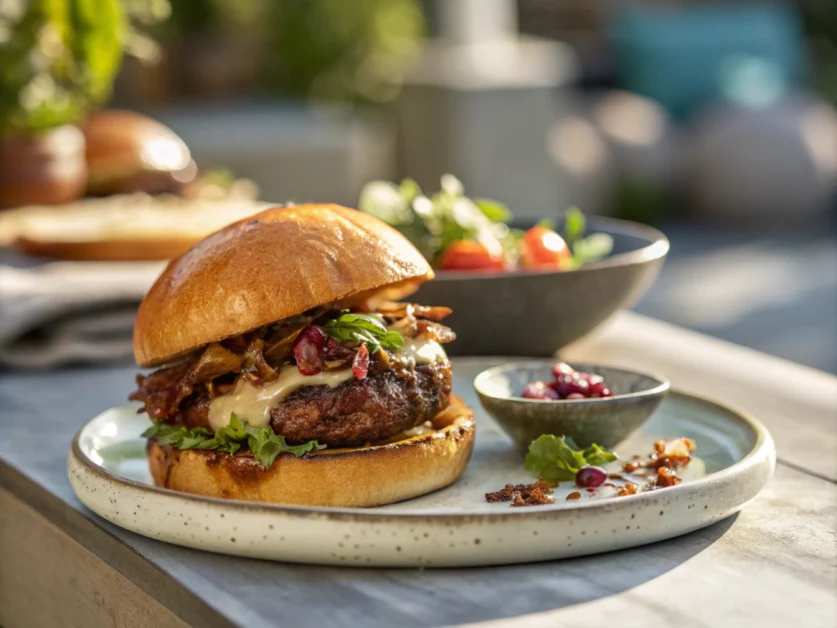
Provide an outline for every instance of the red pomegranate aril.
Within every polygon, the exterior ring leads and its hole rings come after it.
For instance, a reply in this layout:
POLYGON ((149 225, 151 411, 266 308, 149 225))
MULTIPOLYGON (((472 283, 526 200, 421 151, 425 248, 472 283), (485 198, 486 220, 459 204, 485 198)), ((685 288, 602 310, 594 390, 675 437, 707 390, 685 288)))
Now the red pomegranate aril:
POLYGON ((593 382, 592 380, 588 380, 589 386, 589 391, 591 395, 594 394, 598 396, 601 396, 603 390, 608 389, 603 380, 593 382))
POLYGON ((522 392, 522 397, 529 399, 554 400, 559 398, 558 393, 541 381, 535 381, 525 385, 522 392))
POLYGON ((562 375, 572 375, 577 372, 569 365, 565 363, 558 363, 552 367, 553 377, 558 378, 562 375))
POLYGON ((603 388, 599 394, 602 397, 612 397, 613 395, 609 388, 605 387, 606 388, 603 388))
POLYGON ((554 381, 549 384, 549 387, 557 393, 560 398, 566 398, 569 393, 573 392, 572 384, 575 381, 573 375, 567 374, 561 374, 554 381))
POLYGON ((354 357, 352 363, 352 371, 355 378, 359 380, 363 380, 367 377, 369 364, 369 352, 366 344, 362 344, 359 348, 354 357))
POLYGON ((607 478, 607 472, 602 468, 594 466, 583 466, 578 472, 576 476, 576 484, 581 487, 590 488, 595 488, 601 486, 607 478))
POLYGON ((575 392, 568 394, 566 398, 568 400, 585 399, 586 398, 584 394, 583 394, 575 392))
POLYGON ((589 392, 589 385, 587 381, 583 379, 579 378, 575 378, 571 384, 571 388, 570 393, 577 393, 582 395, 582 396, 586 397, 589 392))
POLYGON ((318 374, 323 371, 326 338, 319 326, 311 325, 300 334, 295 343, 294 348, 294 354, 297 364, 298 371, 303 375, 309 376, 318 374))

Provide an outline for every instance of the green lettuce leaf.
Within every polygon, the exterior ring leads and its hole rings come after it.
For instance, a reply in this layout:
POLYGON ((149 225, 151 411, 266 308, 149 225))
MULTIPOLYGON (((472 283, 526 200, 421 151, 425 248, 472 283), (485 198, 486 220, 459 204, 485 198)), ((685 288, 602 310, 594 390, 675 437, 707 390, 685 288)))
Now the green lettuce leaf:
POLYGON ((573 255, 572 259, 574 267, 579 267, 584 264, 600 260, 610 255, 613 249, 613 239, 609 234, 599 233, 595 233, 591 235, 574 241, 571 246, 573 255))
POLYGON ((579 469, 584 466, 600 466, 617 458, 615 454, 604 448, 595 444, 581 451, 570 437, 559 437, 552 435, 543 435, 531 442, 525 461, 525 469, 548 482, 573 481, 579 469))
POLYGON ((204 428, 189 429, 185 426, 156 421, 141 435, 146 438, 155 438, 160 445, 172 445, 178 449, 216 450, 234 454, 247 447, 265 468, 269 469, 279 454, 287 452, 299 457, 325 447, 314 440, 298 445, 288 445, 283 436, 275 434, 270 427, 256 428, 246 425, 233 412, 229 424, 221 428, 214 434, 204 428))
POLYGON ((325 334, 339 341, 365 343, 371 354, 382 348, 391 351, 396 351, 402 347, 404 342, 403 337, 395 331, 389 331, 380 318, 373 315, 346 312, 339 317, 328 322, 322 329, 325 334))
POLYGON ((473 199, 473 201, 486 218, 495 223, 506 223, 512 219, 513 215, 506 205, 494 200, 488 199, 473 199))
POLYGON ((570 243, 584 236, 586 229, 586 220, 584 214, 576 207, 572 207, 567 212, 565 216, 564 226, 562 235, 565 240, 570 243))
POLYGON ((617 459, 617 455, 611 451, 594 443, 582 452, 582 453, 587 465, 600 467, 617 459))
POLYGON ((271 467, 278 454, 285 452, 291 453, 298 457, 325 448, 316 441, 309 441, 300 445, 293 446, 287 445, 284 436, 278 435, 271 429, 259 429, 247 427, 248 445, 253 454, 263 465, 267 469, 271 467))

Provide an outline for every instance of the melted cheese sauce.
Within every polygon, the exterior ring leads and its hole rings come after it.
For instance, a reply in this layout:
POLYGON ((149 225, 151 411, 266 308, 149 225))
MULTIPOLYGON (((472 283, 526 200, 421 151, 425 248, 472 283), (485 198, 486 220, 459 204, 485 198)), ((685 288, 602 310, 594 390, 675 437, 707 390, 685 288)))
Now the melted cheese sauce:
MULTIPOLYGON (((270 411, 291 393, 303 387, 324 385, 334 388, 353 377, 351 368, 325 372, 310 376, 301 375, 295 365, 289 365, 282 368, 277 379, 260 387, 253 386, 249 381, 240 378, 232 392, 217 397, 210 403, 208 417, 211 428, 215 431, 229 424, 233 412, 244 423, 257 428, 268 427, 270 420, 270 411)), ((439 343, 432 340, 406 338, 399 354, 411 360, 416 364, 429 364, 447 360, 447 355, 439 343)))
POLYGON ((440 344, 433 340, 405 338, 403 347, 398 353, 406 358, 411 359, 417 364, 430 364, 447 360, 447 356, 444 350, 440 344))
POLYGON ((231 414, 235 413, 242 422, 257 428, 268 427, 270 419, 270 410, 280 403, 284 398, 299 388, 309 386, 326 385, 333 388, 352 378, 353 374, 350 368, 307 376, 301 374, 295 365, 289 365, 282 368, 277 379, 260 387, 256 387, 242 377, 230 393, 216 397, 210 404, 208 418, 210 426, 215 431, 229 424, 231 414))

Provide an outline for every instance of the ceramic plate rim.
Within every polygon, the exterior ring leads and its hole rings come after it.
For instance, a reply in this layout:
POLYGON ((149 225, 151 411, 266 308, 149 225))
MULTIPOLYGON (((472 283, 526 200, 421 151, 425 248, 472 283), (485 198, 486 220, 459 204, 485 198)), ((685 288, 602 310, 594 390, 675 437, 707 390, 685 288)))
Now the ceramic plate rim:
MULTIPOLYGON (((672 390, 670 380, 654 373, 600 363, 577 361, 569 361, 574 364, 586 367, 600 367, 626 374, 636 375, 657 381, 658 384, 650 388, 635 392, 616 394, 606 398, 596 398, 549 400, 547 401, 564 405, 587 404, 599 404, 604 405, 622 400, 631 399, 664 394, 672 390)), ((478 394, 495 400, 520 402, 528 404, 541 404, 544 400, 526 398, 514 395, 502 396, 489 393, 485 389, 483 380, 500 371, 513 369, 532 364, 540 363, 545 366, 549 364, 555 364, 559 361, 551 358, 523 358, 511 362, 507 362, 486 368, 476 375, 473 382, 474 389, 478 394)), ((714 404, 733 414, 744 416, 744 412, 716 403, 714 404)), ((693 396, 681 392, 677 391, 680 396, 693 396)), ((697 397, 702 400, 711 401, 705 398, 697 397)))
MULTIPOLYGON (((182 492, 151 485, 118 475, 97 464, 82 451, 80 441, 82 433, 105 412, 126 406, 118 406, 104 411, 84 423, 76 433, 71 444, 70 454, 87 470, 102 477, 106 481, 171 498, 178 498, 190 502, 250 512, 257 511, 302 517, 317 515, 342 521, 373 520, 412 520, 443 521, 469 519, 516 518, 536 518, 548 514, 612 507, 616 503, 622 505, 643 503, 655 499, 660 493, 656 491, 593 501, 578 504, 526 509, 507 509, 501 512, 479 510, 471 513, 453 512, 381 512, 373 508, 357 508, 289 505, 210 497, 182 492)), ((667 496, 700 491, 737 474, 745 472, 765 458, 769 459, 775 455, 775 447, 768 431, 762 423, 748 414, 727 405, 705 397, 672 389, 669 394, 682 397, 693 403, 715 406, 744 426, 756 437, 753 447, 738 461, 726 468, 689 482, 665 489, 667 496)))

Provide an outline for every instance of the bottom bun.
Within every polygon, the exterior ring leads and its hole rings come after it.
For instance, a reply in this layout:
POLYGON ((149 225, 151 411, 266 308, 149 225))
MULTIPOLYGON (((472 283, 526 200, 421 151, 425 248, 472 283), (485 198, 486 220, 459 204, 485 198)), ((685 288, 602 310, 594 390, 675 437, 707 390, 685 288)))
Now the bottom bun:
POLYGON ((295 505, 353 507, 379 506, 416 497, 449 485, 463 473, 472 452, 475 428, 472 411, 457 396, 452 396, 450 405, 433 419, 430 431, 380 445, 359 448, 326 450, 298 458, 290 454, 281 454, 267 470, 248 452, 231 455, 217 451, 181 450, 149 440, 148 447, 149 465, 156 485, 170 489, 205 496, 295 505))

